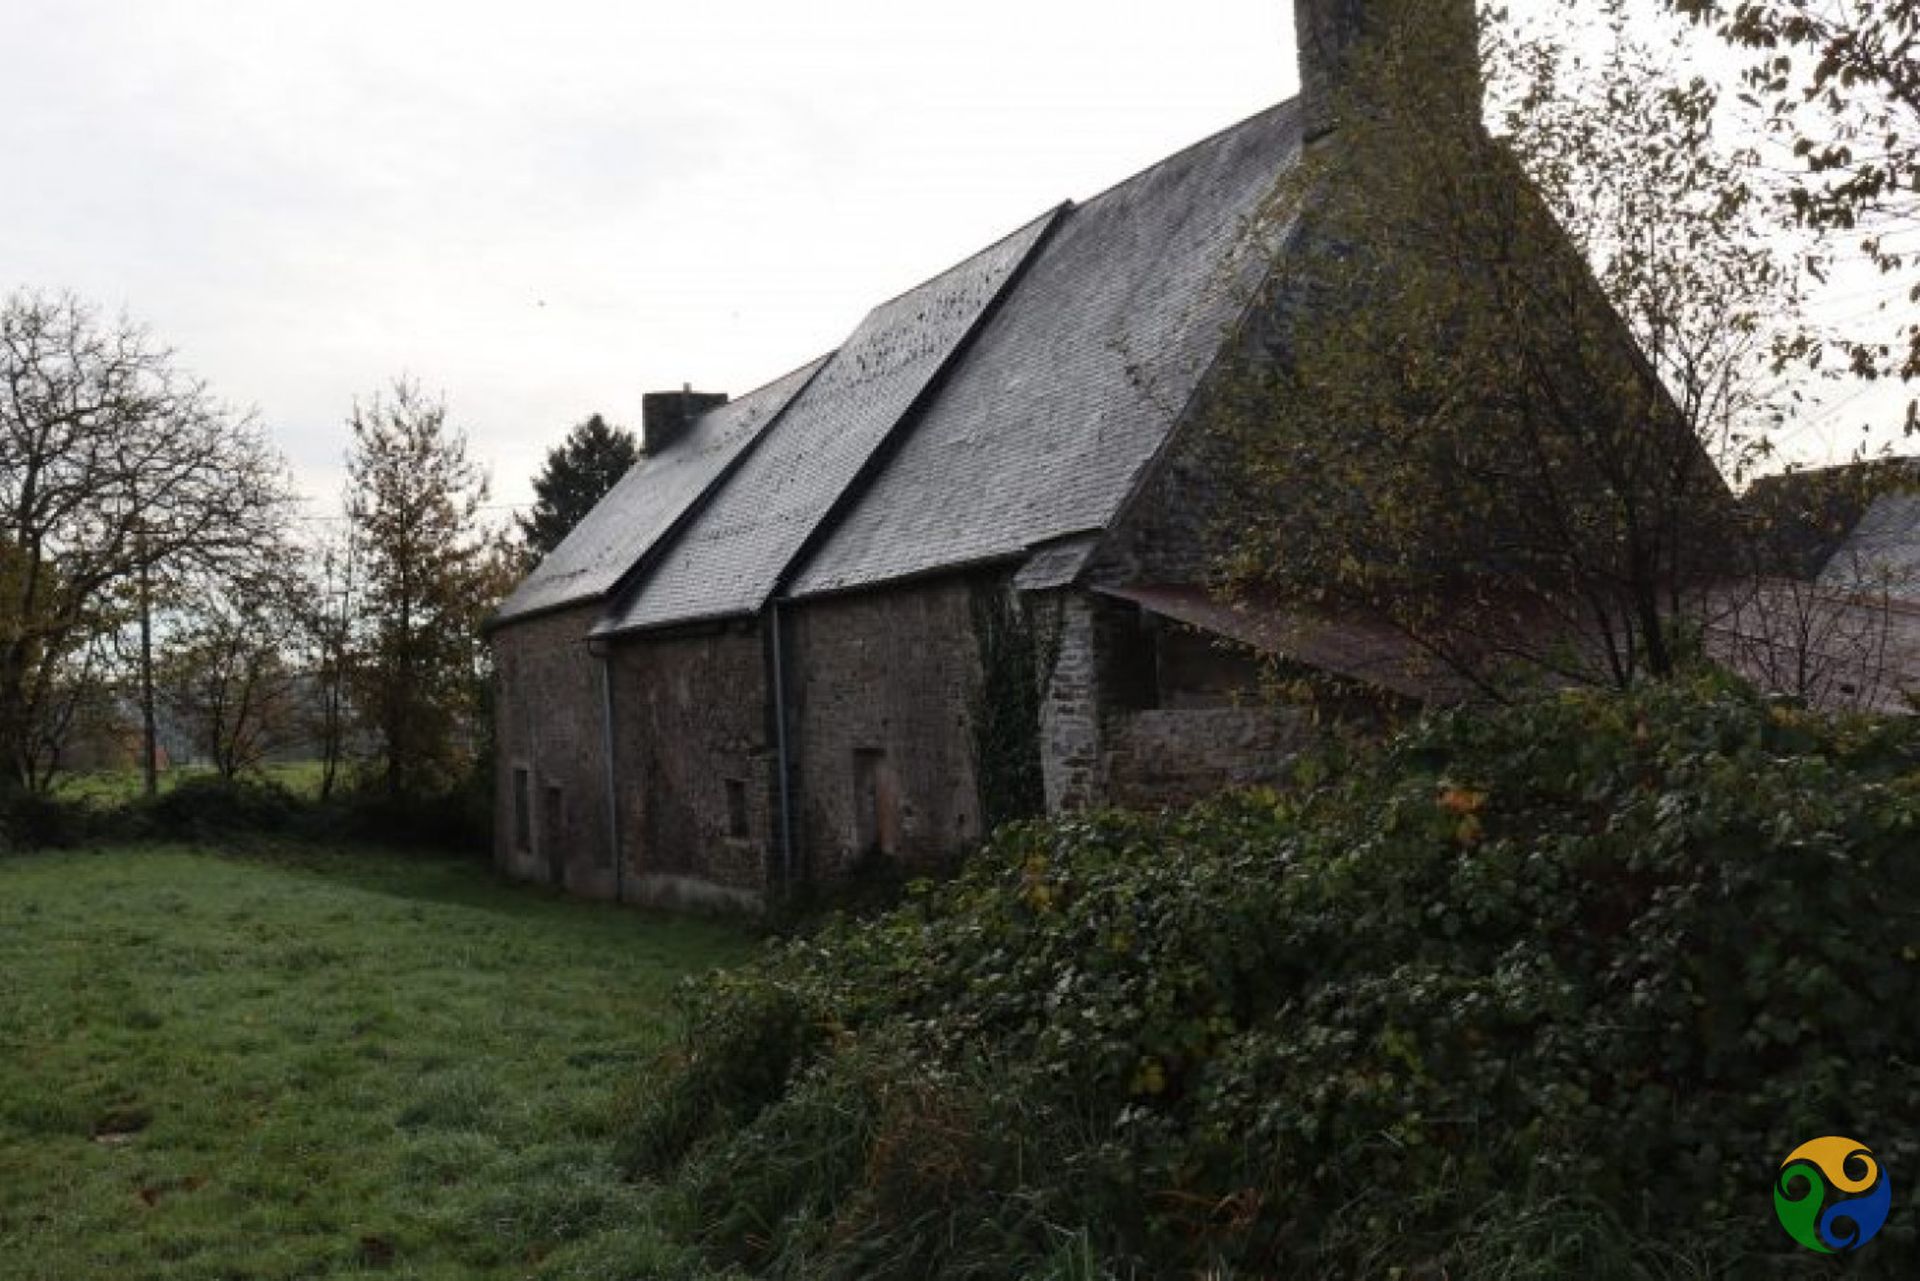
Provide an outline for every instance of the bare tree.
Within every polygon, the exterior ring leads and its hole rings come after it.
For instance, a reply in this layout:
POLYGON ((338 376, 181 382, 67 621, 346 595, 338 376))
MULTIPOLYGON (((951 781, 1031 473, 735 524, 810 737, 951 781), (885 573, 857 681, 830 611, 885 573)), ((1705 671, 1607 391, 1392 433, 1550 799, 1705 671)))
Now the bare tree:
MULTIPOLYGON (((1663 0, 1669 8, 1711 28, 1748 57, 1743 77, 1747 98, 1765 110, 1768 130, 1793 156, 1793 171, 1778 193, 1804 226, 1852 241, 1861 258, 1894 281, 1905 280, 1904 307, 1881 309, 1898 333, 1842 343, 1856 374, 1920 381, 1920 257, 1912 239, 1920 230, 1920 0, 1663 0)), ((1908 406, 1907 432, 1920 431, 1920 400, 1908 406)))
POLYGON ((73 296, 16 292, 0 304, 0 536, 9 564, 0 605, 0 768, 14 784, 42 787, 59 742, 55 695, 63 667, 90 639, 125 619, 108 613, 130 608, 150 638, 155 577, 165 571, 217 566, 275 536, 286 516, 287 486, 283 467, 256 422, 219 404, 138 326, 124 319, 109 323, 73 296))
POLYGON ((190 602, 184 602, 167 634, 156 678, 162 703, 224 778, 230 780, 261 765, 274 752, 292 744, 301 733, 302 681, 296 662, 299 637, 299 588, 286 571, 290 557, 266 557, 248 570, 203 585, 190 602))
POLYGON ((323 801, 334 795, 345 763, 352 721, 351 698, 355 659, 355 620, 359 602, 358 546, 352 530, 335 537, 323 537, 312 550, 310 574, 300 593, 298 610, 300 649, 309 691, 306 707, 306 734, 316 749, 321 769, 319 796, 323 801))

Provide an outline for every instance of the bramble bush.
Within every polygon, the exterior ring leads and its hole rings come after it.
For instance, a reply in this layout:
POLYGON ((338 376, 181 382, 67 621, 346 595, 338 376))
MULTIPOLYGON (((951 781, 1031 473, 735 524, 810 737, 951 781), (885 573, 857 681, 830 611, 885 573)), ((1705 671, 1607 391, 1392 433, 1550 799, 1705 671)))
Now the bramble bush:
POLYGON ((1818 1134, 1848 1134, 1873 1148, 1891 1178, 1896 1204, 1885 1228, 1852 1262, 1864 1276, 1920 1274, 1920 728, 1911 723, 1828 719, 1704 678, 1625 694, 1569 694, 1511 708, 1437 714, 1374 751, 1306 759, 1285 792, 1235 795, 1168 816, 1091 815, 1008 827, 950 884, 917 887, 896 911, 773 945, 759 962, 688 992, 683 1041, 635 1085, 622 1126, 629 1170, 659 1181, 662 1215, 716 1263, 783 1277, 1640 1277, 1799 1274, 1813 1261, 1772 1220, 1771 1181, 1788 1151, 1818 1134))

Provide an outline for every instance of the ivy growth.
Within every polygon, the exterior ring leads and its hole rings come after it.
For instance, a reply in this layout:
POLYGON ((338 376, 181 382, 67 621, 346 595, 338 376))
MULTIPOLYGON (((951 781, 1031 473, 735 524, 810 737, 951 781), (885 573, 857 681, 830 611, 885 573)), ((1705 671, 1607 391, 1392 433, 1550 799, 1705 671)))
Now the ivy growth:
POLYGON ((1057 638, 999 582, 978 585, 971 599, 972 624, 981 664, 981 678, 971 706, 973 753, 984 830, 991 832, 1006 822, 1043 815, 1045 801, 1040 749, 1040 713, 1044 674, 1051 670, 1057 638))

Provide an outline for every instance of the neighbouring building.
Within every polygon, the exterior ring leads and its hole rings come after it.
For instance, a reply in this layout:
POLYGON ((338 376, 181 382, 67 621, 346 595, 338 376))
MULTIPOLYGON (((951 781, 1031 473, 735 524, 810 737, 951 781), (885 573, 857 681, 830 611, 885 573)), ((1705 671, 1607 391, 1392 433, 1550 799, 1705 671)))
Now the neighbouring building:
POLYGON ((1756 481, 1745 498, 1766 563, 1752 580, 1728 585, 1706 620, 1708 650, 1761 686, 1825 709, 1862 709, 1886 714, 1920 711, 1920 458, 1884 458, 1861 463, 1783 473, 1756 481))

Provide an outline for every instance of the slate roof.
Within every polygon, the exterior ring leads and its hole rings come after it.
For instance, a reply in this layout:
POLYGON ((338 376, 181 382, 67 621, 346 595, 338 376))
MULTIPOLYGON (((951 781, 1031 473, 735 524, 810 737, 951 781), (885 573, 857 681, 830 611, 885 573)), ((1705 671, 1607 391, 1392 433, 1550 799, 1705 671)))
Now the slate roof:
POLYGON ((1920 456, 1886 458, 1787 472, 1756 479, 1743 501, 1749 512, 1766 526, 1791 563, 1781 566, 1795 577, 1813 579, 1835 589, 1876 588, 1920 598, 1920 456))
POLYGON ((1909 490, 1879 494, 1823 568, 1819 581, 1826 587, 1880 591, 1911 599, 1920 599, 1920 492, 1909 490))
POLYGON ((658 453, 643 457, 516 589, 494 617, 494 625, 599 599, 613 589, 620 578, 638 563, 747 448, 829 358, 823 356, 784 377, 700 416, 683 436, 658 453))
POLYGON ((1272 262, 1271 243, 1257 243, 1247 226, 1300 151, 1300 120, 1289 102, 1183 151, 1071 211, 886 466, 791 582, 794 597, 846 589, 1013 554, 1045 541, 1108 526, 1196 388, 1272 262))
POLYGON ((1056 585, 1080 572, 1095 536, 1111 524, 1169 435, 1273 261, 1272 242, 1256 243, 1247 228, 1300 149, 1300 113, 1288 102, 1182 151, 1079 206, 1063 205, 929 282, 873 309, 840 350, 770 387, 701 418, 689 439, 631 473, 512 596, 497 622, 613 593, 596 635, 755 614, 777 593, 800 597, 866 587, 958 566, 1033 556, 1032 581, 1056 585))
POLYGON ((777 426, 718 489, 656 564, 594 630, 603 634, 758 612, 772 594, 786 569, 835 508, 886 439, 928 388, 1058 216, 1054 210, 940 276, 875 308, 782 415, 777 426))

